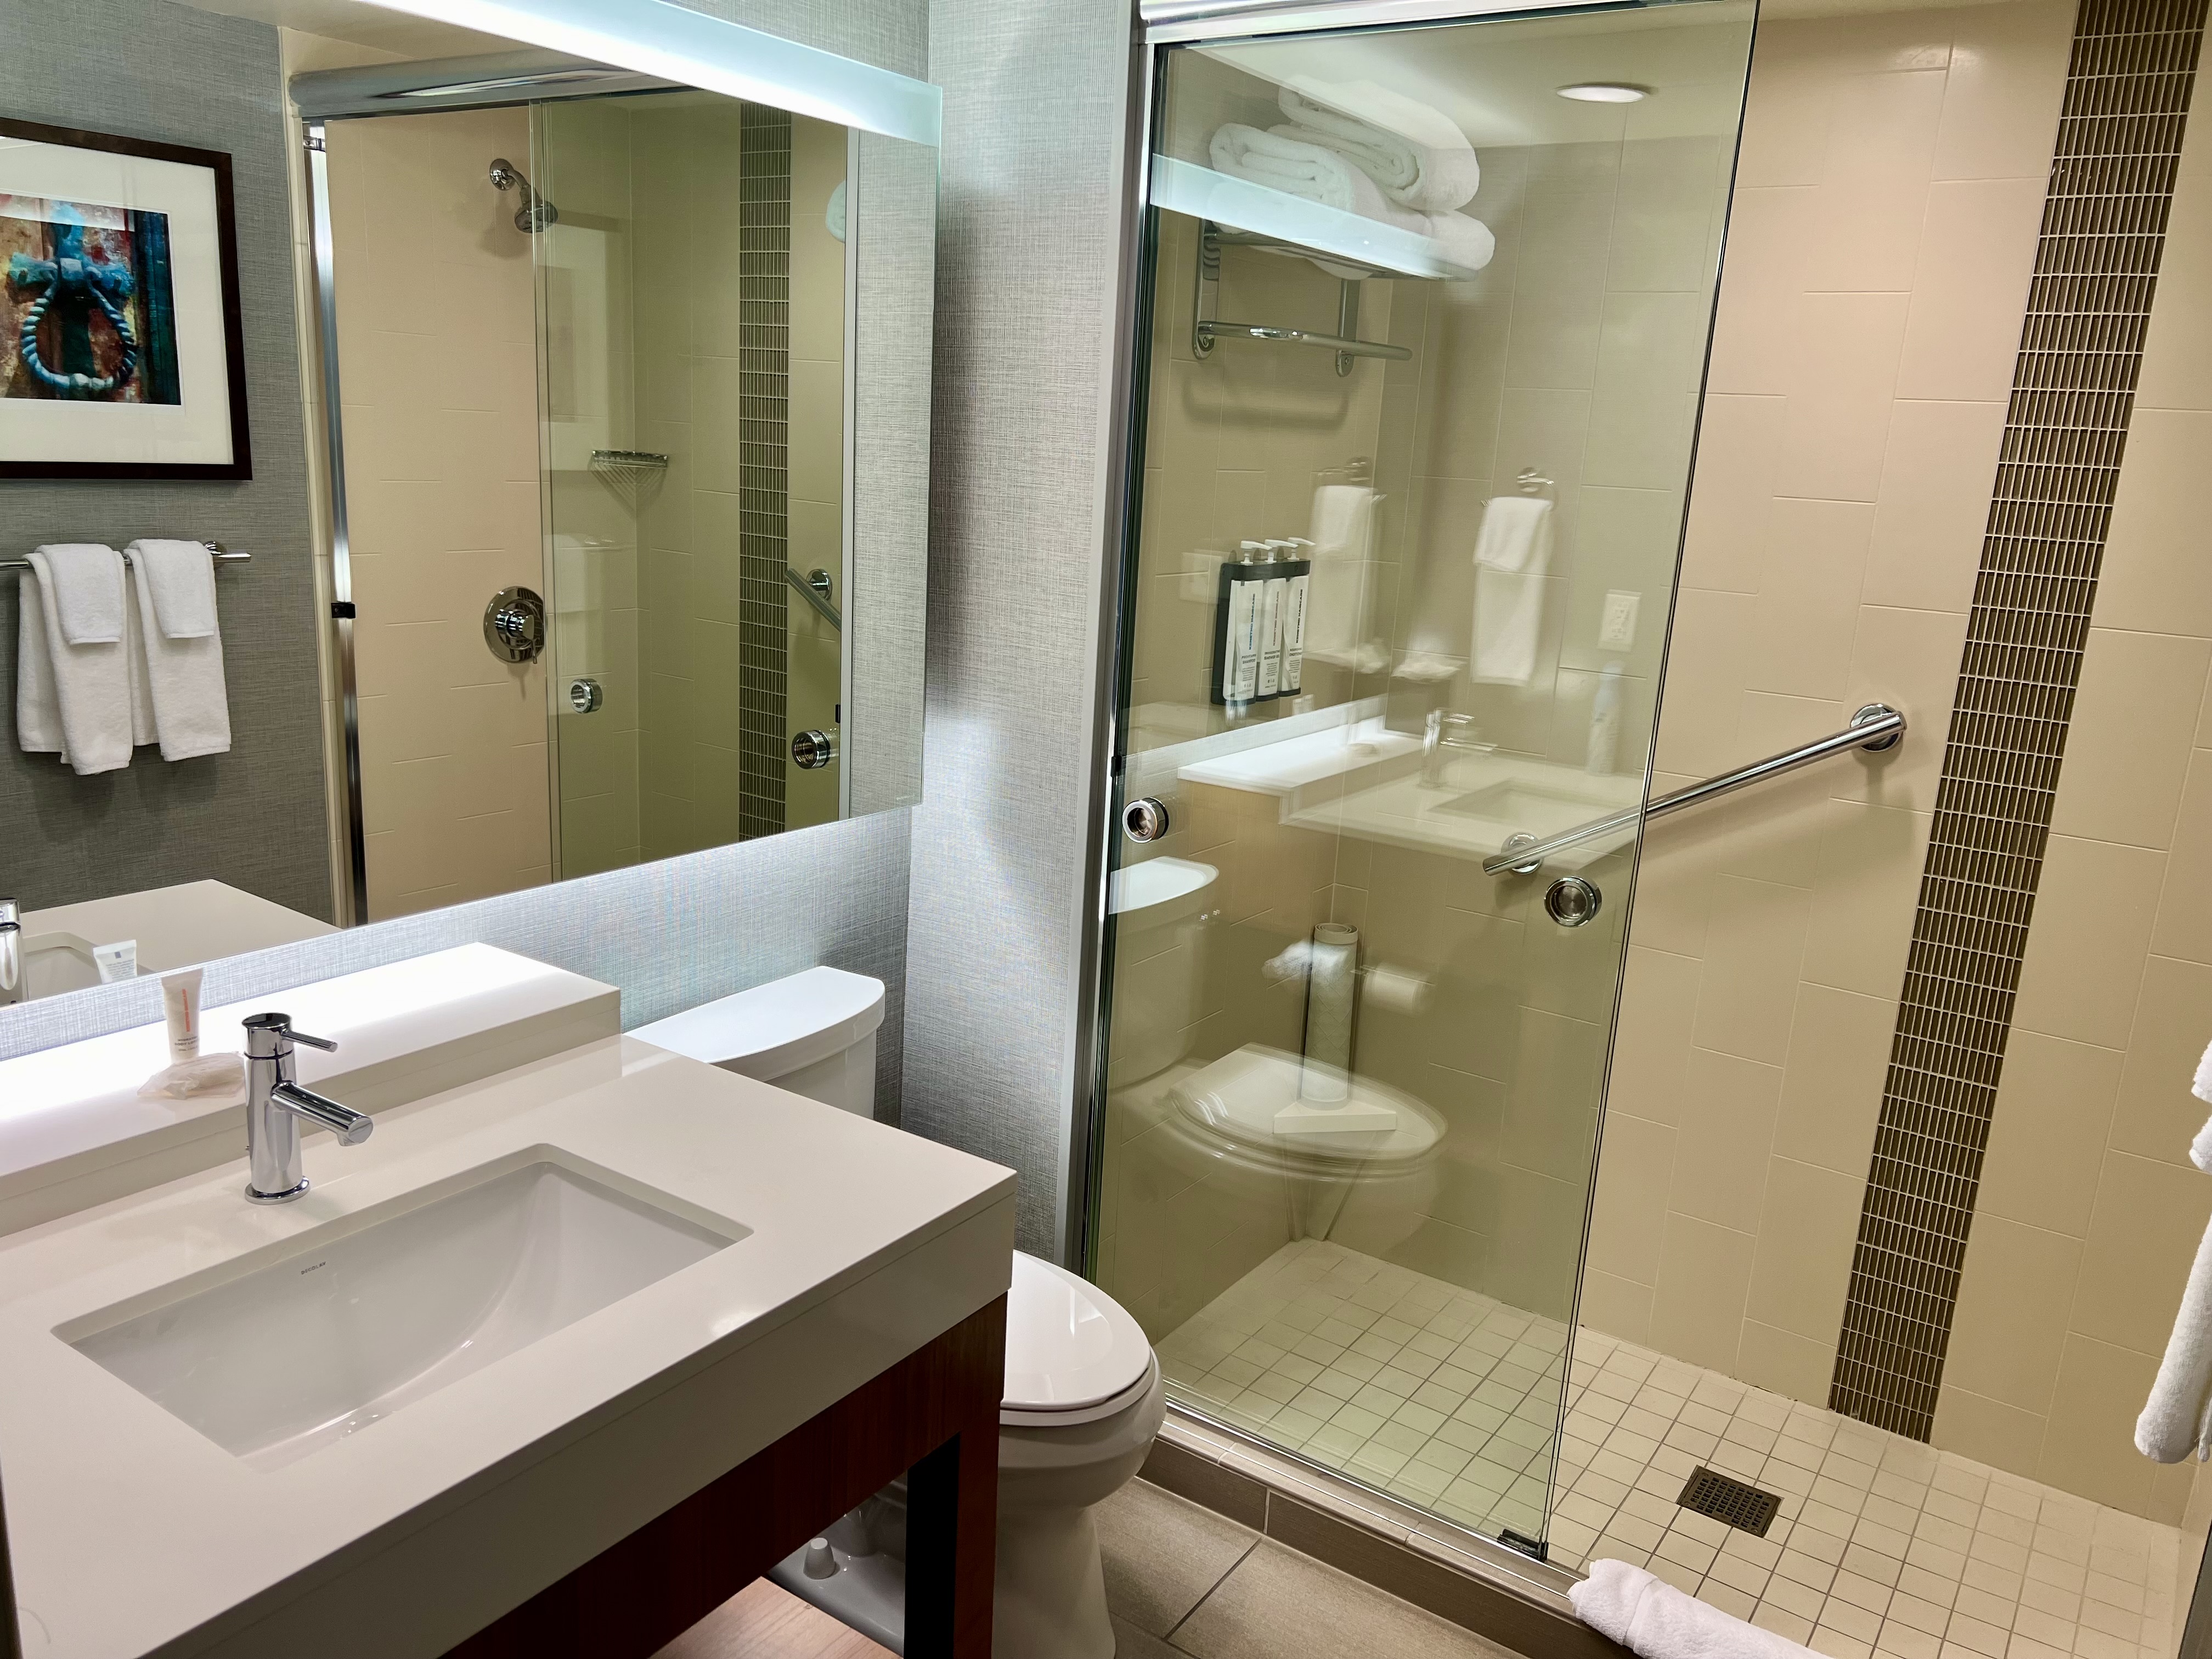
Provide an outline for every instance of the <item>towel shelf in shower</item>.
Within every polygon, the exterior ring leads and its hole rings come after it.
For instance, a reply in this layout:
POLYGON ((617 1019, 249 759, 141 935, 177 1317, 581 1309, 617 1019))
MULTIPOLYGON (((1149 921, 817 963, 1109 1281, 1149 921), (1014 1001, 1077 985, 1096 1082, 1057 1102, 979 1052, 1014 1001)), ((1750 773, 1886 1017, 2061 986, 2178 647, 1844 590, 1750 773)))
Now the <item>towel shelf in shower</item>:
POLYGON ((1500 852, 1484 860, 1485 874, 1534 873, 1549 854, 1592 839, 1632 829, 1640 821, 1662 817, 1782 775, 1824 758, 1854 749, 1877 753, 1897 746, 1907 728, 1905 715, 1885 704, 1870 702, 1856 712, 1850 725, 1843 731, 1633 806, 1542 839, 1522 834, 1508 838, 1500 852))
MULTIPOLYGON (((226 550, 215 543, 203 543, 217 565, 250 562, 252 556, 250 552, 226 550)), ((28 558, 0 559, 0 570, 22 570, 30 568, 28 558)), ((128 562, 129 557, 127 550, 123 556, 128 562)))

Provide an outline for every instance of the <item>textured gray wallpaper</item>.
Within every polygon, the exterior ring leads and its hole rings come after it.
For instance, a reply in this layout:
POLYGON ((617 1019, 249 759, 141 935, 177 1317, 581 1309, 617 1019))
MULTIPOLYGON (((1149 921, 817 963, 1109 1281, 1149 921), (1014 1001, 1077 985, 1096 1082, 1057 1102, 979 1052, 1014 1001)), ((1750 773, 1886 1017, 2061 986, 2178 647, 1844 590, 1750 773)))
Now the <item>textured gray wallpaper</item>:
POLYGON ((52 757, 23 754, 13 730, 18 577, 0 574, 0 890, 37 908, 204 878, 222 879, 321 919, 332 915, 325 835, 307 489, 300 411, 277 39, 275 28, 154 0, 0 0, 0 112, 19 118, 228 151, 234 165, 254 477, 250 483, 0 481, 0 557, 16 557, 46 541, 100 541, 120 548, 137 537, 204 537, 253 555, 253 563, 222 571, 217 582, 234 743, 226 755, 170 764, 143 748, 126 771, 81 779, 52 757))
POLYGON ((926 801, 915 816, 909 925, 907 1125, 1019 1170, 1021 1247, 1058 1259, 1076 1020, 1091 739, 1091 637, 1100 592, 1101 444, 1118 236, 1116 159, 1130 28, 1127 4, 1111 0, 935 0, 930 9, 930 77, 946 89, 939 227, 926 801))

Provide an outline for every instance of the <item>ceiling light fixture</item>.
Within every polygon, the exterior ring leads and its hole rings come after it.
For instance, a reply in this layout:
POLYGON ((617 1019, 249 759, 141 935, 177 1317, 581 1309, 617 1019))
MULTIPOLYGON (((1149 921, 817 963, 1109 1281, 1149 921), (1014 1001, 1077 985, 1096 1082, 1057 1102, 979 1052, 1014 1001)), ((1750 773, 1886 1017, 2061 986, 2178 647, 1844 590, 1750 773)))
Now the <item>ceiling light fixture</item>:
POLYGON ((1626 104, 1639 101, 1650 95, 1650 88, 1626 83, 1589 82, 1559 87, 1556 92, 1560 97, 1576 101, 1606 104, 1626 104))

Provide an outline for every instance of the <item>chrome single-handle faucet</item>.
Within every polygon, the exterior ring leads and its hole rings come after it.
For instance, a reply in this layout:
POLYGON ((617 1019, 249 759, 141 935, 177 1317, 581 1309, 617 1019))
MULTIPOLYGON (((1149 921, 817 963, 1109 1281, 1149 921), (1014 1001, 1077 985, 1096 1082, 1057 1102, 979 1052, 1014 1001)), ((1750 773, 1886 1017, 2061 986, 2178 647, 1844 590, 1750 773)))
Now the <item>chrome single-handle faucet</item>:
POLYGON ((0 1007, 27 1000, 27 962, 22 945, 20 906, 14 897, 0 897, 0 1007))
POLYGON ((1421 784, 1431 787, 1441 786, 1451 750, 1487 753, 1496 750, 1497 744, 1470 736, 1459 736, 1455 733, 1474 731, 1474 716, 1438 708, 1428 711, 1425 721, 1422 753, 1421 784))
POLYGON ((247 1127, 250 1172, 246 1197, 260 1204, 294 1200, 307 1192, 310 1183, 304 1175, 301 1141, 302 1121, 331 1129, 341 1146, 356 1146, 370 1136, 374 1119, 304 1088, 295 1081, 295 1043, 301 1043, 326 1051, 337 1051, 337 1042, 295 1031, 284 1012, 264 1012, 245 1018, 248 1085, 247 1127))

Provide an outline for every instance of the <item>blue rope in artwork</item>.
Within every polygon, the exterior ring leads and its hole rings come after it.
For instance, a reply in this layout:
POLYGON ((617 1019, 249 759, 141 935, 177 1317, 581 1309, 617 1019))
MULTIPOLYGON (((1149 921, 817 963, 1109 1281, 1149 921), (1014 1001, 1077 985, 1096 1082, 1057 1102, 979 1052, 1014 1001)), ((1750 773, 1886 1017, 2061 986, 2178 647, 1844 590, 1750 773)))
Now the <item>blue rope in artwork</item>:
POLYGON ((21 360, 38 380, 59 392, 79 396, 104 394, 129 384, 137 372, 139 346, 120 301, 129 299, 134 284, 131 273, 126 266, 71 257, 40 261, 18 252, 11 256, 7 276, 11 286, 39 295, 22 314, 19 334, 21 360), (96 310, 106 319, 122 345, 122 357, 114 373, 104 377, 56 371, 40 355, 36 333, 56 299, 96 310))

